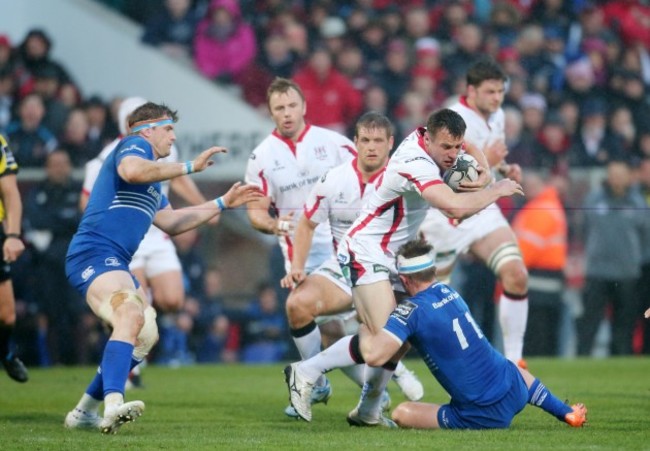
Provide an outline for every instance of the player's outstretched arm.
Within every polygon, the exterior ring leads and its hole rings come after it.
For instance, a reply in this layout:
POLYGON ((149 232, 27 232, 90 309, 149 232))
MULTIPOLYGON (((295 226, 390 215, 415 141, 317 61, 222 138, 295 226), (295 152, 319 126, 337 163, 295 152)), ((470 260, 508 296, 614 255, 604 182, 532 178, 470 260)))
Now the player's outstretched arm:
POLYGON ((422 194, 423 198, 432 206, 438 209, 444 214, 453 219, 464 219, 478 212, 500 198, 511 196, 515 194, 524 195, 523 189, 519 183, 509 179, 503 179, 479 191, 459 193, 455 193, 450 187, 445 184, 440 184, 432 185, 425 189, 422 194))
POLYGON ((402 345, 382 329, 379 333, 372 335, 365 324, 361 324, 359 328, 359 332, 361 347, 361 352, 364 359, 368 365, 375 367, 381 366, 388 362, 400 349, 402 345))
POLYGON ((216 154, 228 151, 222 147, 211 147, 200 154, 194 160, 180 163, 157 162, 134 156, 126 156, 120 162, 117 170, 120 177, 128 183, 137 184, 151 183, 168 180, 179 176, 196 172, 201 172, 214 163, 210 158, 216 154))
POLYGON ((300 219, 295 230, 294 239, 293 257, 291 263, 291 271, 282 279, 280 283, 283 288, 293 288, 293 286, 299 284, 304 281, 307 276, 304 268, 312 244, 314 232, 319 223, 309 220, 304 214, 300 219))
POLYGON ((197 227, 213 218, 214 216, 219 214, 225 209, 237 207, 263 196, 258 187, 251 185, 244 185, 239 181, 230 188, 226 194, 216 199, 198 205, 175 210, 169 206, 165 209, 159 210, 154 219, 154 224, 162 230, 171 235, 179 234, 197 227))

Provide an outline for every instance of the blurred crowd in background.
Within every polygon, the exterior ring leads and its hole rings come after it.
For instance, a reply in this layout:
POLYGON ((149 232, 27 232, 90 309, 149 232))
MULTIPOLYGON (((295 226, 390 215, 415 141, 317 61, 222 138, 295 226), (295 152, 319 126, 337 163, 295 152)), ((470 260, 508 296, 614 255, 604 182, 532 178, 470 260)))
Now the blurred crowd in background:
MULTIPOLYGON (((528 179, 528 199, 502 206, 513 221, 538 194, 556 192, 566 225, 567 252, 549 267, 543 262, 528 261, 529 269, 562 271, 568 286, 579 294, 579 302, 567 305, 566 298, 543 301, 537 306, 551 316, 537 325, 543 329, 559 326, 553 342, 539 354, 565 355, 570 333, 577 336, 574 353, 590 355, 603 315, 623 324, 624 335, 614 334, 606 353, 650 352, 650 333, 639 319, 644 307, 650 306, 650 110, 650 6, 644 1, 480 0, 355 0, 239 0, 98 0, 144 26, 142 40, 231 91, 266 115, 266 89, 275 75, 295 79, 306 93, 308 122, 348 134, 360 114, 371 109, 386 114, 396 126, 396 142, 426 121, 429 114, 465 92, 465 70, 477 57, 490 53, 510 76, 505 103, 508 162, 521 164, 525 171, 544 171, 543 179, 528 179), (581 314, 581 326, 572 325, 581 314)), ((30 251, 15 265, 22 353, 27 364, 86 363, 97 361, 106 332, 91 318, 83 301, 66 284, 62 263, 67 246, 79 220, 78 197, 81 189, 71 170, 80 168, 119 134, 115 119, 121 92, 109 99, 82 92, 74 79, 74 64, 67 68, 50 56, 55 43, 44 29, 33 29, 19 42, 12 42, 0 32, 0 125, 21 168, 45 168, 46 180, 24 192, 25 237, 30 251)), ((200 235, 193 231, 175 240, 186 272, 188 299, 180 315, 161 315, 161 341, 152 359, 165 364, 225 361, 261 361, 282 359, 289 350, 282 294, 275 289, 278 279, 260 284, 251 301, 232 310, 222 298, 221 271, 199 251, 200 235)), ((465 260, 459 279, 468 282, 467 291, 480 285, 478 317, 484 309, 482 328, 492 328, 495 285, 490 273, 465 260)), ((532 300, 529 327, 536 321, 532 300)))

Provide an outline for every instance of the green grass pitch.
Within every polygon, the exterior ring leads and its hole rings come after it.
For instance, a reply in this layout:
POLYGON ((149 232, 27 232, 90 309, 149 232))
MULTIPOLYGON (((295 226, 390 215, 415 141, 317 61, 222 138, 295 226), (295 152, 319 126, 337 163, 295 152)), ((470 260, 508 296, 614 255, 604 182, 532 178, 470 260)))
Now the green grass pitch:
MULTIPOLYGON (((146 404, 145 414, 134 423, 123 427, 118 435, 104 436, 95 431, 68 431, 62 425, 65 413, 73 407, 95 370, 89 367, 42 369, 32 369, 30 382, 19 385, 0 373, 0 447, 4 450, 84 449, 162 449, 173 450, 196 449, 262 449, 303 450, 336 449, 340 451, 359 449, 442 449, 503 450, 650 449, 650 357, 595 360, 529 359, 530 368, 558 397, 574 402, 584 402, 589 410, 589 424, 581 429, 573 429, 537 408, 528 405, 515 419, 510 429, 494 431, 435 431, 389 430, 349 428, 344 417, 355 406, 359 390, 339 372, 329 373, 334 392, 328 405, 315 405, 311 423, 289 419, 282 414, 288 398, 282 372, 283 365, 261 366, 224 365, 183 367, 178 369, 150 366, 142 372, 146 388, 127 391, 127 400, 142 399, 146 404)), ((425 401, 443 403, 448 398, 420 361, 412 360, 406 364, 416 371, 425 386, 425 401)), ((394 406, 404 398, 392 381, 389 387, 394 406)))

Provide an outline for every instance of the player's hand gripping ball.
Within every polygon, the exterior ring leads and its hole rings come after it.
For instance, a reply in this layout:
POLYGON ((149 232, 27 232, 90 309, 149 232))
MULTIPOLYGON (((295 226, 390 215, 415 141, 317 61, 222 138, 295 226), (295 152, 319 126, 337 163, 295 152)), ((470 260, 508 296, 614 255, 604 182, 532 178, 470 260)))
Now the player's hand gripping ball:
POLYGON ((459 186, 463 182, 468 181, 472 182, 478 180, 479 176, 477 159, 468 154, 460 154, 457 158, 453 166, 444 172, 443 180, 452 190, 457 191, 459 186))

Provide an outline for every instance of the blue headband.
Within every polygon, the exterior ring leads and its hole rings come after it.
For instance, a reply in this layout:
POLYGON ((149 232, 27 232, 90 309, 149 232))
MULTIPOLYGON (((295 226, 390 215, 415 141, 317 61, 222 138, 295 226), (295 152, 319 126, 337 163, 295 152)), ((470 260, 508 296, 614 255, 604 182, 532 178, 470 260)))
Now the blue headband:
POLYGON ((166 125, 170 125, 174 123, 175 122, 171 119, 164 119, 154 122, 147 123, 134 127, 131 129, 131 133, 136 133, 142 130, 159 126, 166 125))

